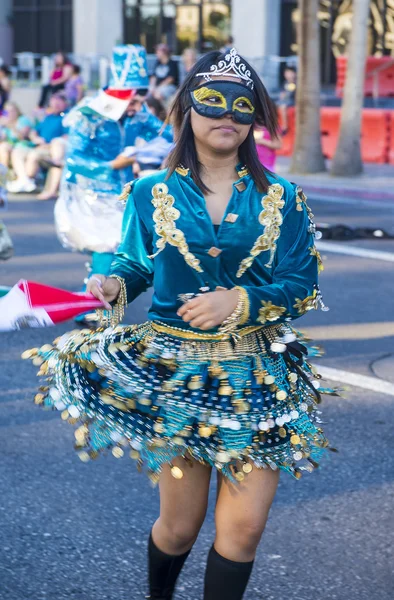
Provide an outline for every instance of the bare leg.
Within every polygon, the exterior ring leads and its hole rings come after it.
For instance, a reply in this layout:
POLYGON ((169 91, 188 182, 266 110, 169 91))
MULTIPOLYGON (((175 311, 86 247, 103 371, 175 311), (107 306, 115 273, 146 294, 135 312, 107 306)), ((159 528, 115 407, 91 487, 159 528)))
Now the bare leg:
POLYGON ((60 184, 62 173, 62 168, 52 167, 48 172, 46 179, 45 184, 44 190, 39 194, 38 193, 37 199, 44 200, 48 200, 57 196, 60 184))
POLYGON ((160 480, 160 516, 153 526, 152 533, 155 544, 164 552, 171 555, 182 554, 191 548, 197 536, 205 517, 208 501, 208 495, 211 472, 210 468, 193 460, 193 467, 189 466, 184 459, 178 458, 172 463, 181 468, 184 474, 183 478, 179 480, 174 479, 167 464, 164 468, 160 480))
POLYGON ((204 592, 204 600, 216 600, 221 597, 230 600, 242 600, 253 566, 255 553, 267 520, 269 511, 277 488, 279 473, 269 470, 260 470, 254 469, 240 485, 233 484, 226 478, 219 476, 220 480, 216 510, 216 537, 214 545, 209 552, 205 577, 204 592))
POLYGON ((49 149, 48 145, 46 144, 33 149, 28 153, 26 161, 26 173, 28 177, 32 179, 36 176, 39 169, 39 161, 46 153, 49 149))
POLYGON ((66 148, 66 140, 63 138, 55 138, 50 145, 50 155, 53 162, 57 165, 62 166, 63 164, 66 148))
POLYGON ((10 165, 10 159, 12 148, 12 146, 7 142, 1 142, 0 145, 0 164, 6 167, 7 169, 10 165))
POLYGON ((253 560, 259 542, 267 521, 269 512, 275 495, 279 479, 279 471, 274 471, 270 469, 259 469, 255 468, 245 478, 244 482, 237 484, 232 484, 227 478, 222 478, 215 513, 216 528, 215 549, 222 556, 232 561, 247 562, 253 560))
POLYGON ((30 150, 27 148, 21 147, 17 147, 12 150, 11 157, 11 163, 17 179, 22 181, 26 179, 27 177, 25 164, 27 155, 30 150))
POLYGON ((183 459, 179 458, 173 461, 175 466, 180 467, 184 474, 182 480, 177 480, 172 477, 169 466, 165 467, 160 482, 160 516, 154 525, 150 536, 148 549, 149 565, 149 583, 150 599, 172 600, 177 579, 197 536, 206 514, 211 469, 194 461, 192 468, 183 459))

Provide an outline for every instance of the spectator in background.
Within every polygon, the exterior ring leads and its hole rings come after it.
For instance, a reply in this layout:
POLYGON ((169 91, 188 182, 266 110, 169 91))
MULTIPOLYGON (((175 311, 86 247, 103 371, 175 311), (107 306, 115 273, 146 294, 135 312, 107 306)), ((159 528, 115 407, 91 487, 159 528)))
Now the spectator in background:
POLYGON ((67 102, 65 96, 59 93, 54 95, 50 98, 48 112, 44 119, 30 132, 30 139, 33 144, 33 148, 25 147, 18 147, 13 150, 11 156, 11 163, 16 176, 16 180, 9 183, 7 187, 9 192, 18 193, 23 192, 28 193, 32 192, 37 188, 35 178, 40 166, 40 161, 47 161, 48 165, 61 168, 65 153, 65 136, 67 132, 62 122, 67 106, 67 102))
MULTIPOLYGON (((144 176, 153 172, 158 169, 162 168, 163 163, 171 150, 174 142, 170 141, 167 131, 167 139, 158 132, 158 135, 149 140, 142 138, 136 138, 135 149, 133 155, 134 161, 132 165, 133 173, 136 178, 144 176)), ((155 117, 164 123, 167 117, 166 111, 162 103, 154 97, 151 96, 146 99, 146 107, 155 117)))
POLYGON ((46 107, 52 94, 64 89, 66 83, 72 75, 72 66, 68 60, 66 54, 62 52, 58 52, 55 56, 55 63, 54 68, 51 74, 49 83, 42 87, 39 105, 40 109, 46 107))
POLYGON ((165 44, 159 44, 156 48, 156 54, 157 60, 155 65, 153 74, 150 79, 150 91, 153 96, 167 105, 173 95, 174 95, 179 84, 179 70, 177 62, 171 58, 171 53, 169 47, 165 44))
POLYGON ((182 80, 186 77, 189 72, 197 62, 197 52, 195 48, 189 47, 184 50, 182 54, 182 63, 183 67, 182 80))
POLYGON ((261 164, 273 173, 275 171, 276 155, 276 151, 282 147, 282 139, 279 135, 273 138, 266 127, 256 127, 254 129, 254 137, 258 156, 261 164))
POLYGON ((229 35, 225 43, 220 49, 220 50, 222 53, 226 53, 230 51, 234 46, 234 40, 233 36, 229 35))
POLYGON ((164 123, 166 121, 167 115, 164 105, 157 99, 151 96, 146 98, 146 103, 147 107, 152 114, 154 115, 164 123))
POLYGON ((285 68, 284 75, 285 82, 282 90, 279 96, 279 102, 278 102, 281 120, 282 134, 285 136, 289 128, 288 115, 288 108, 294 106, 295 102, 297 79, 297 72, 295 67, 287 65, 285 68))
POLYGON ((12 102, 7 102, 4 106, 4 111, 3 115, 0 119, 0 163, 8 168, 10 164, 11 153, 13 149, 19 147, 28 148, 33 145, 29 138, 33 124, 26 116, 22 115, 18 105, 12 102))
POLYGON ((66 81, 64 90, 68 103, 69 107, 75 106, 82 98, 84 94, 84 90, 83 81, 81 74, 81 67, 78 65, 72 65, 72 73, 69 79, 66 81))
POLYGON ((4 109, 4 105, 8 100, 10 95, 11 89, 11 82, 10 77, 11 71, 7 66, 3 64, 4 65, 0 65, 0 116, 4 109))

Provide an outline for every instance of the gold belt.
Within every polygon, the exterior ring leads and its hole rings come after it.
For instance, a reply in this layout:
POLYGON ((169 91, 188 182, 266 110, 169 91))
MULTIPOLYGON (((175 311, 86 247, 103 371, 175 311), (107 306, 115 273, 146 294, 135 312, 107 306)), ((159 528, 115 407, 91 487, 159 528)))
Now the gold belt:
MULTIPOLYGON (((231 338, 231 334, 227 333, 202 333, 183 329, 172 326, 156 321, 151 321, 150 325, 154 331, 183 339, 197 341, 229 341, 231 338)), ((276 336, 282 325, 274 325, 266 327, 260 325, 256 326, 248 326, 237 330, 236 335, 240 337, 244 337, 252 333, 263 330, 266 335, 267 333, 269 338, 276 339, 276 336)))

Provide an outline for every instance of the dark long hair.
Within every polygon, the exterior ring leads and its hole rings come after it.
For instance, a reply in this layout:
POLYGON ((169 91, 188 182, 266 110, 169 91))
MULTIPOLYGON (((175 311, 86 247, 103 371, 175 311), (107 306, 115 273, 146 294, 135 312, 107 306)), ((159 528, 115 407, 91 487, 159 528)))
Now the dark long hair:
MULTIPOLYGON (((176 145, 168 157, 167 161, 168 171, 168 178, 179 165, 189 168, 193 179, 200 189, 206 193, 210 191, 203 182, 200 173, 200 164, 198 160, 191 123, 190 104, 189 92, 202 81, 196 78, 197 73, 209 72, 211 65, 216 64, 225 58, 225 54, 218 51, 212 51, 203 56, 193 67, 178 90, 169 113, 168 120, 174 127, 176 145)), ((241 57, 242 61, 251 72, 256 100, 256 124, 266 127, 272 137, 278 137, 278 125, 277 114, 274 104, 261 80, 255 70, 241 57)), ((257 187, 261 192, 265 192, 269 185, 265 169, 260 162, 257 153, 253 132, 253 127, 251 127, 247 137, 238 150, 239 159, 243 166, 247 167, 257 187)))

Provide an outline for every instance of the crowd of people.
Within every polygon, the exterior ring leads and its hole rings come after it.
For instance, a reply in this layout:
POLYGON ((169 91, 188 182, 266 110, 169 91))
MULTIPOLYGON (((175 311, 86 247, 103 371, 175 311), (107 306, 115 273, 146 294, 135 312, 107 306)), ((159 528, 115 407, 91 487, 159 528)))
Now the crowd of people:
MULTIPOLYGON (((63 121, 66 114, 84 98, 85 88, 79 65, 72 64, 63 52, 58 52, 54 58, 54 66, 48 83, 42 86, 37 106, 31 116, 23 114, 18 105, 11 97, 12 89, 9 68, 4 65, 0 66, 0 164, 9 170, 7 189, 13 193, 34 193, 41 184, 42 189, 37 198, 44 200, 55 198, 58 191, 67 148, 68 129, 63 121)), ((144 105, 164 123, 169 108, 179 86, 196 63, 198 56, 194 48, 184 49, 180 63, 172 57, 169 46, 161 42, 156 49, 156 61, 149 79, 149 89, 144 90, 144 105)), ((255 127, 255 140, 260 161, 272 171, 275 167, 276 151, 281 148, 282 142, 280 133, 273 140, 265 127, 255 127)), ((288 108, 295 104, 296 70, 290 66, 284 70, 284 86, 279 98, 279 109, 283 135, 288 131, 288 108)), ((144 170, 135 159, 132 170, 137 177, 144 170)))
POLYGON ((54 66, 48 83, 42 87, 37 106, 31 115, 23 114, 17 103, 11 98, 12 88, 9 68, 3 64, 0 68, 0 164, 9 171, 7 187, 11 193, 30 193, 36 191, 39 183, 37 179, 38 174, 48 174, 44 179, 44 186, 38 198, 43 200, 55 197, 58 190, 67 144, 67 128, 63 123, 63 119, 68 111, 74 107, 84 96, 84 88, 80 66, 72 64, 64 53, 60 52, 54 56, 54 66))

